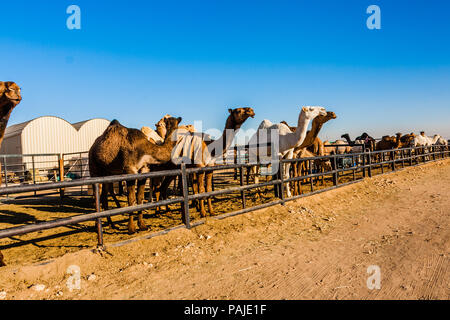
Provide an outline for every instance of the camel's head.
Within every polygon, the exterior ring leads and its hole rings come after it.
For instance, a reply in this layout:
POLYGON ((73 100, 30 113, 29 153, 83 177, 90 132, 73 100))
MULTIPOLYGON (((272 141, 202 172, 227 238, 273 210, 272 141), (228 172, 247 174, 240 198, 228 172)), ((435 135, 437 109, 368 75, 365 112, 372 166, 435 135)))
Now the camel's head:
POLYGON ((179 124, 182 120, 182 118, 181 117, 177 118, 174 117, 164 118, 165 126, 166 130, 167 130, 165 138, 166 137, 167 139, 167 135, 169 135, 178 128, 179 124))
POLYGON ((155 124, 156 130, 158 134, 162 137, 165 137, 167 132, 166 124, 165 120, 171 117, 170 115, 165 115, 162 119, 155 124))
POLYGON ((7 105, 11 105, 12 109, 13 108, 20 103, 22 99, 21 94, 21 90, 19 86, 15 83, 13 82, 1 82, 0 80, 0 106, 7 105))
POLYGON ((232 122, 237 125, 241 125, 250 117, 254 118, 255 114, 255 113, 253 109, 249 107, 245 107, 247 108, 241 108, 231 109, 227 110, 229 111, 232 122))
POLYGON ((302 107, 302 112, 306 115, 307 119, 313 119, 318 116, 327 116, 327 113, 325 108, 318 106, 304 106, 306 107, 302 107))
POLYGON ((332 167, 331 162, 330 160, 322 160, 322 166, 325 171, 325 172, 332 171, 332 167))
POLYGON ((179 127, 185 129, 188 131, 192 133, 196 132, 195 127, 192 125, 186 125, 179 127))

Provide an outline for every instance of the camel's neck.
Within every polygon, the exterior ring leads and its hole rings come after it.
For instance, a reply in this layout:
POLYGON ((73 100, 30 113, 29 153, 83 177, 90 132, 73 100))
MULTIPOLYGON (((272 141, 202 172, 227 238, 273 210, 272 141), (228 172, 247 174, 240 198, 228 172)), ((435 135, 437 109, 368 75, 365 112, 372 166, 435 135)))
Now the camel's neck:
POLYGON ((436 144, 439 139, 439 136, 435 136, 432 140, 432 143, 433 145, 436 144))
POLYGON ((242 124, 235 123, 230 115, 227 119, 222 135, 220 138, 208 144, 208 150, 212 156, 217 157, 225 154, 231 146, 236 135, 240 128, 242 124))
POLYGON ((8 104, 0 106, 0 146, 3 139, 8 122, 13 109, 13 107, 11 104, 8 104))
POLYGON ((401 136, 397 136, 396 139, 395 148, 399 148, 401 145, 401 138, 400 140, 401 136))
POLYGON ((150 143, 146 144, 147 148, 146 153, 153 156, 156 159, 161 163, 166 163, 171 161, 172 151, 176 144, 176 139, 172 139, 172 136, 176 128, 175 128, 168 130, 163 144, 159 145, 157 145, 150 143))
POLYGON ((345 134, 347 135, 343 135, 343 138, 346 139, 347 143, 350 145, 354 145, 354 142, 352 141, 351 140, 349 136, 350 135, 345 134))
POLYGON ((299 148, 306 148, 314 144, 314 142, 318 135, 322 127, 325 122, 320 120, 319 118, 315 118, 313 121, 311 130, 308 132, 304 140, 299 148))
POLYGON ((298 147, 302 144, 305 139, 308 126, 311 120, 307 118, 303 111, 299 117, 297 129, 292 133, 280 138, 280 152, 284 152, 292 148, 298 147))

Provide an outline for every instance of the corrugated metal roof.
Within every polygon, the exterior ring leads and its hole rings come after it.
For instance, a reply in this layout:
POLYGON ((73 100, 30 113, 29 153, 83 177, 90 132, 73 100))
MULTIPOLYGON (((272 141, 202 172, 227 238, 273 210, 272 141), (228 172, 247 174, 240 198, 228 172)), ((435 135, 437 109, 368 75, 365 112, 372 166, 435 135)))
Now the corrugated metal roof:
MULTIPOLYGON (((27 125, 36 120, 43 118, 57 118, 62 120, 70 124, 68 121, 62 118, 54 116, 42 116, 25 122, 13 125, 7 127, 5 131, 4 138, 6 138, 21 134, 21 133, 25 128, 27 125)), ((92 120, 97 120, 97 119, 109 121, 109 120, 102 118, 95 118, 87 120, 71 124, 76 130, 80 130, 81 127, 86 123, 92 120)))
POLYGON ((92 119, 91 119, 75 123, 72 124, 73 127, 78 130, 86 123, 92 120, 103 120, 110 121, 104 118, 94 118, 92 119))
POLYGON ((7 127, 5 131, 4 138, 13 137, 11 136, 19 135, 23 130, 32 120, 18 124, 12 125, 7 127))

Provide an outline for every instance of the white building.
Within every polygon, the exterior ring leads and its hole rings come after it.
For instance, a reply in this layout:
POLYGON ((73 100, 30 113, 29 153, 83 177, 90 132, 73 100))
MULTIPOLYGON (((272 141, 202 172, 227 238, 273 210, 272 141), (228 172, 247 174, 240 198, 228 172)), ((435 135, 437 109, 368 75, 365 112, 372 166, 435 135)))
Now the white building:
MULTIPOLYGON (((89 150, 96 138, 100 136, 108 126, 111 121, 104 119, 93 119, 72 124, 63 119, 52 116, 44 116, 26 122, 10 126, 6 129, 4 139, 1 146, 0 155, 18 155, 41 154, 58 154, 80 152, 85 152, 89 150)), ((8 164, 19 161, 12 159, 8 158, 8 164)), ((54 157, 50 157, 47 161, 54 161, 54 157)), ((38 161, 46 161, 41 156, 38 161)), ((37 168, 42 166, 37 164, 37 168)))

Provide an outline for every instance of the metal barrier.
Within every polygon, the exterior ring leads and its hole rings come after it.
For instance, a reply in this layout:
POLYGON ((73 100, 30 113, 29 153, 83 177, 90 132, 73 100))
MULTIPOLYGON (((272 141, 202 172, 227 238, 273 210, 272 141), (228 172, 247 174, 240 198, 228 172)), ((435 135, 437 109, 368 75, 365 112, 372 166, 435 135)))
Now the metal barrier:
POLYGON ((385 168, 394 171, 404 168, 408 165, 413 166, 432 161, 440 160, 450 156, 450 152, 447 146, 433 146, 431 147, 413 147, 401 149, 358 153, 306 158, 281 160, 278 171, 273 177, 271 181, 255 184, 244 184, 243 171, 260 163, 252 163, 224 165, 201 168, 186 168, 185 164, 181 165, 180 169, 154 172, 144 174, 122 175, 106 177, 81 179, 70 181, 66 181, 0 188, 0 195, 4 195, 57 189, 62 190, 66 188, 85 186, 93 186, 96 206, 96 212, 72 217, 0 230, 0 239, 89 221, 97 221, 97 227, 98 246, 103 246, 102 218, 126 214, 172 204, 180 203, 182 207, 182 219, 184 226, 180 227, 191 228, 204 222, 201 221, 192 225, 190 217, 189 201, 233 193, 241 193, 242 210, 226 213, 214 217, 216 220, 260 209, 294 200, 360 181, 367 176, 371 177, 376 174, 374 170, 379 166, 383 174, 385 168), (113 209, 101 212, 100 207, 99 184, 156 178, 169 176, 181 176, 182 182, 182 196, 164 200, 128 207, 113 209), (216 171, 228 169, 239 169, 239 186, 197 194, 189 195, 188 181, 189 175, 195 173, 216 171), (306 194, 285 197, 285 184, 296 181, 331 176, 334 185, 320 190, 312 190, 306 194), (284 178, 284 168, 283 164, 307 162, 311 163, 316 160, 325 160, 329 160, 332 164, 332 171, 313 173, 311 167, 309 173, 298 177, 284 178), (246 207, 246 191, 273 185, 276 200, 252 207, 246 207), (339 179, 351 170, 354 180, 344 183, 340 183, 339 179), (339 159, 352 158, 352 166, 339 166, 339 159), (355 172, 362 171, 362 179, 356 179, 355 172), (401 168, 396 167, 401 164, 401 168))

